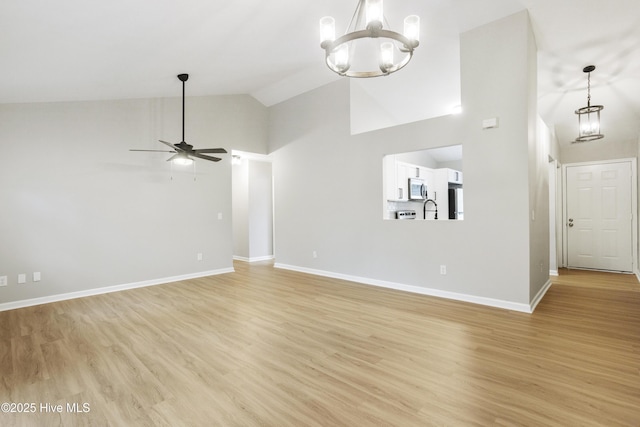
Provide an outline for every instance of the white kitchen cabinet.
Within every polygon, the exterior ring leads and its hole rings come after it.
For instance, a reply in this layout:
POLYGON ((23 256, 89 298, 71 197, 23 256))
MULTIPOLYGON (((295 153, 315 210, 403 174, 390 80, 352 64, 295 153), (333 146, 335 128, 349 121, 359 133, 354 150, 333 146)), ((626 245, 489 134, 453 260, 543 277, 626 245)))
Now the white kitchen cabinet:
POLYGON ((383 163, 384 171, 385 199, 392 201, 406 201, 408 194, 408 177, 407 175, 409 172, 405 164, 401 162, 396 162, 396 155, 389 155, 384 157, 383 163))
POLYGON ((405 163, 401 162, 396 162, 396 187, 397 187, 395 200, 404 201, 408 201, 408 179, 413 176, 413 167, 405 163))
POLYGON ((425 170, 426 168, 419 166, 407 163, 403 163, 406 168, 407 175, 407 179, 410 178, 417 178, 424 179, 425 170))
POLYGON ((408 179, 414 177, 416 173, 416 166, 401 162, 396 161, 396 157, 393 155, 384 156, 384 174, 385 196, 386 200, 395 201, 408 201, 408 179))
POLYGON ((454 184, 463 184, 463 174, 462 172, 451 169, 447 169, 448 173, 448 182, 454 184))

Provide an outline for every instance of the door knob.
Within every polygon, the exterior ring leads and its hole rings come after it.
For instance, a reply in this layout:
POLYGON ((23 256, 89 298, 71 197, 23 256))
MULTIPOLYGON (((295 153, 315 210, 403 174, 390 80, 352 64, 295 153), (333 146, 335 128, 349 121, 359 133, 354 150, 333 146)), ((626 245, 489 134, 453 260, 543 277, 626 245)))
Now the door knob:
POLYGON ((569 222, 573 222, 573 219, 571 218, 568 219, 569 222))
POLYGON ((568 225, 569 227, 573 227, 575 225, 573 223, 569 223, 568 225))

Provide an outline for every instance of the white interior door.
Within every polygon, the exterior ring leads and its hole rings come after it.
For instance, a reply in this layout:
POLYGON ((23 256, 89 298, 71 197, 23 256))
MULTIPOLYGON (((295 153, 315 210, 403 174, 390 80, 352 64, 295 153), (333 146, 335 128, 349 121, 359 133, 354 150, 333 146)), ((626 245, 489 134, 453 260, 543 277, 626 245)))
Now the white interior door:
POLYGON ((614 162, 601 164, 567 166, 566 171, 567 192, 566 197, 567 217, 567 257, 568 267, 630 272, 632 271, 632 207, 631 162, 614 162))

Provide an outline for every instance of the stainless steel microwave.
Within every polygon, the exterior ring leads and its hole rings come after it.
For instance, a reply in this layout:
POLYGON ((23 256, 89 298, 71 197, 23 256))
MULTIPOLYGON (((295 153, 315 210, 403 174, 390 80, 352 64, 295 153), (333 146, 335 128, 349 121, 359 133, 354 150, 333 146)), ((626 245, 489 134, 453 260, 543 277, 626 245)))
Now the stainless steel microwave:
POLYGON ((409 178, 408 187, 408 200, 425 200, 427 197, 427 188, 424 180, 416 178, 409 178))

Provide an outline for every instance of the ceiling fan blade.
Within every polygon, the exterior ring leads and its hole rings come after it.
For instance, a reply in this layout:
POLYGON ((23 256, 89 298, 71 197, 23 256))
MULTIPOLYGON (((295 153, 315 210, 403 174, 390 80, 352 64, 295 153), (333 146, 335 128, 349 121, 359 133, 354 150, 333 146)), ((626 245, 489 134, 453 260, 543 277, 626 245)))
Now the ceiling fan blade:
POLYGON ((168 142, 161 140, 158 141, 166 145, 175 150, 177 149, 177 144, 172 144, 168 142))
POLYGON ((205 149, 196 149, 192 151, 195 153, 227 153, 227 151, 223 148, 207 148, 205 149))
POLYGON ((203 159, 212 161, 217 162, 221 160, 221 158, 204 155, 197 152, 192 152, 194 153, 190 153, 191 156, 203 159))
POLYGON ((155 152, 172 153, 176 153, 176 151, 162 150, 154 150, 136 149, 131 149, 128 151, 146 152, 155 152))

